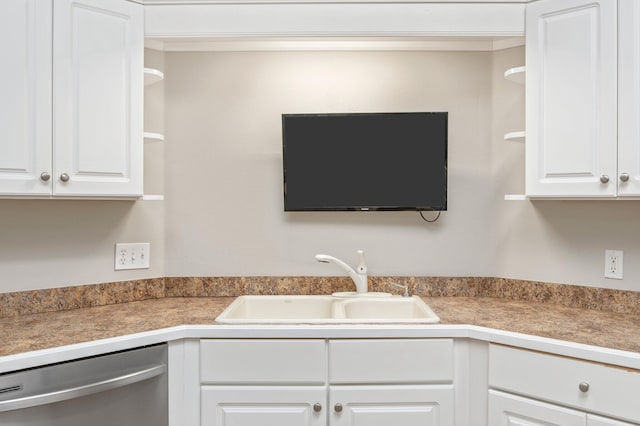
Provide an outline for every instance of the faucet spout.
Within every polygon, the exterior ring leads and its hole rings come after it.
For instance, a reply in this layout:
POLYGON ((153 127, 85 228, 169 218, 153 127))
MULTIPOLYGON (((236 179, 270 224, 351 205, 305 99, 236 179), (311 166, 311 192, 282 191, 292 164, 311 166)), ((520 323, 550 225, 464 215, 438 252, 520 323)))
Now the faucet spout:
POLYGON ((357 293, 368 293, 368 284, 367 269, 364 258, 364 252, 361 250, 357 250, 360 258, 360 262, 358 266, 355 270, 341 260, 332 256, 322 254, 318 254, 314 257, 320 262, 325 263, 333 263, 343 269, 348 274, 355 284, 357 293))

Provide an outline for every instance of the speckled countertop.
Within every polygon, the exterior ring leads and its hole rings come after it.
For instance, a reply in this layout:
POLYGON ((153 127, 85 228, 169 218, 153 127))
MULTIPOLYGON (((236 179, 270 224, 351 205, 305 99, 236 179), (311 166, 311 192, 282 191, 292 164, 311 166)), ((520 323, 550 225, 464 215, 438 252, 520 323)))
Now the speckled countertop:
MULTIPOLYGON (((216 325, 214 320, 235 297, 166 297, 155 299, 54 312, 49 312, 0 318, 0 336, 3 336, 0 352, 2 356, 132 334, 181 325, 216 325)), ((440 324, 467 324, 609 348, 640 353, 640 314, 615 313, 544 303, 487 297, 423 297, 441 319, 440 324)))

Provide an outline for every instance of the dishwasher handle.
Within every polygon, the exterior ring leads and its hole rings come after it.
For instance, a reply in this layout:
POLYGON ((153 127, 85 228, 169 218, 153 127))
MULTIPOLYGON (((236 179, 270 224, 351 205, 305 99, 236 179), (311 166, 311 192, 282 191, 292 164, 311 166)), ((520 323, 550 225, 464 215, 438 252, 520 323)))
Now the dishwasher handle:
POLYGON ((0 401, 0 412, 22 409, 73 399, 129 385, 149 379, 164 374, 167 370, 166 364, 156 366, 120 376, 115 377, 81 386, 65 389, 3 401, 0 401))

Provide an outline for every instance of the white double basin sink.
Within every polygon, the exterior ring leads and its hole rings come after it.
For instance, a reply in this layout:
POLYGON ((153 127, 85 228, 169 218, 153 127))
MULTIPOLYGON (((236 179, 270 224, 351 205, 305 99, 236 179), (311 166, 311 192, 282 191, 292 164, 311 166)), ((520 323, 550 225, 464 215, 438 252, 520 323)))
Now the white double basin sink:
POLYGON ((232 324, 310 324, 365 323, 438 323, 440 319, 421 298, 416 296, 410 297, 395 296, 379 297, 338 297, 327 295, 250 295, 240 296, 229 305, 216 319, 217 323, 232 324))

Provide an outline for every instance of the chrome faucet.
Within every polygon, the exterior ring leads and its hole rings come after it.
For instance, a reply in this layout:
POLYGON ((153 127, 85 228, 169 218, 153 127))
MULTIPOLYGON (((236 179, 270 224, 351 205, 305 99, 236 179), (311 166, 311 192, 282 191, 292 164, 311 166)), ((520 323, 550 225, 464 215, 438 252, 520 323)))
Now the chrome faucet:
POLYGON ((403 285, 393 282, 389 282, 387 283, 391 285, 397 287, 404 290, 403 297, 410 297, 410 294, 408 289, 408 285, 403 285))
POLYGON ((368 293, 368 285, 367 268, 365 263, 364 252, 365 251, 359 250, 357 252, 359 256, 359 263, 356 271, 344 262, 332 256, 321 254, 316 254, 315 259, 323 263, 334 263, 346 271, 353 281, 356 287, 356 293, 368 293))

